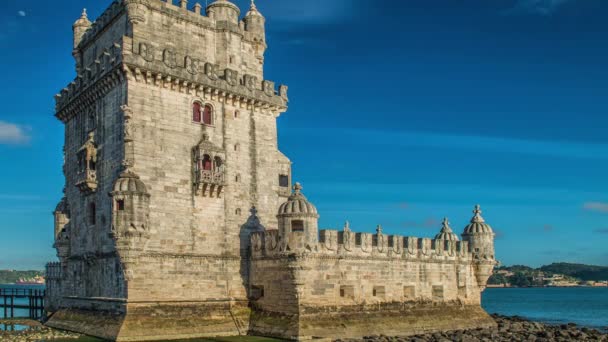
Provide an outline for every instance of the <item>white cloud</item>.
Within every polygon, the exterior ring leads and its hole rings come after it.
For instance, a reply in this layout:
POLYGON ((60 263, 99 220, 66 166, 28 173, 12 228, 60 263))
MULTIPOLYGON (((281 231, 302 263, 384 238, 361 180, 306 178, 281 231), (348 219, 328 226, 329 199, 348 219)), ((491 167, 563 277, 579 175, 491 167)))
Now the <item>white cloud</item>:
POLYGON ((506 12, 511 14, 518 13, 524 13, 546 15, 550 15, 554 13, 559 7, 567 2, 573 0, 517 0, 514 6, 506 12))
POLYGON ((25 17, 26 16, 26 12, 22 10, 20 10, 19 12, 18 10, 18 15, 22 17, 25 17))
POLYGON ((608 203, 596 202, 589 202, 584 204, 584 209, 589 211, 593 211, 605 213, 608 213, 608 203))
POLYGON ((28 128, 18 125, 6 122, 0 121, 0 144, 27 144, 30 140, 30 136, 27 134, 28 128))

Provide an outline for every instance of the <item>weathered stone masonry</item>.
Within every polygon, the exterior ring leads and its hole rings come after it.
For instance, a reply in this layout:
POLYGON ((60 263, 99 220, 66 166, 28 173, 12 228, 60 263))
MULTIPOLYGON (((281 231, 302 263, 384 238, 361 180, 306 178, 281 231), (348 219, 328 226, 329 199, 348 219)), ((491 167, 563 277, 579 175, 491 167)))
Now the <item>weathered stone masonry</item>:
POLYGON ((353 233, 347 226, 343 231, 318 231, 316 208, 304 197, 298 184, 291 193, 291 162, 278 149, 276 119, 287 110, 287 87, 264 79, 265 20, 254 4, 241 20, 239 8, 227 0, 215 0, 202 15, 202 5, 158 0, 117 0, 92 24, 85 13, 73 24, 76 78, 56 96, 56 117, 65 124, 65 195, 55 210, 55 245, 60 262, 47 265, 49 325, 114 340, 127 341, 172 339, 220 335, 259 334, 292 339, 357 336, 375 331, 409 333, 494 324, 479 306, 480 294, 495 263, 492 230, 481 217, 479 208, 460 242, 446 221, 441 233, 433 240, 383 235, 380 226, 376 234, 353 233))

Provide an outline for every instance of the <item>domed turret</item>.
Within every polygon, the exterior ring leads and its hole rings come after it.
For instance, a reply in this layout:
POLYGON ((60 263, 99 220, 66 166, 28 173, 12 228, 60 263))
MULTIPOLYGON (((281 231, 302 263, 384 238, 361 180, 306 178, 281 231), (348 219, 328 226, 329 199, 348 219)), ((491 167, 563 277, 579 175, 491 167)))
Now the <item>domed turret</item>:
POLYGON ((440 233, 435 236, 435 240, 460 241, 457 235, 453 232, 449 224, 448 218, 444 218, 443 223, 442 229, 441 229, 440 233))
POLYGON ((485 221, 481 215, 482 213, 480 206, 478 204, 473 211, 474 215, 469 225, 466 226, 462 236, 464 241, 468 241, 469 245, 469 249, 472 253, 474 260, 476 281, 481 288, 485 288, 488 279, 491 275, 493 269, 496 264, 494 252, 494 239, 495 235, 491 227, 485 221))
POLYGON ((245 25, 245 30, 251 34, 251 38, 254 42, 256 51, 258 58, 262 58, 267 47, 266 43, 265 32, 265 19, 256 6, 254 0, 252 0, 250 9, 247 13, 243 20, 245 25))
POLYGON ((227 0, 217 0, 207 6, 206 10, 209 17, 218 21, 226 21, 230 22, 234 24, 238 24, 240 13, 240 9, 233 3, 227 0))
POLYGON ((314 245, 318 243, 318 220, 319 216, 316 207, 311 203, 307 199, 301 192, 303 188, 300 183, 296 183, 293 188, 293 192, 286 202, 281 205, 277 216, 279 225, 279 233, 282 238, 294 242, 302 242, 291 244, 294 249, 296 244, 301 247, 305 245, 314 245))
POLYGON ((113 216, 112 237, 115 239, 129 238, 135 236, 142 237, 147 235, 149 229, 148 225, 149 213, 149 201, 150 195, 147 190, 146 186, 140 178, 127 167, 126 167, 115 182, 113 186, 113 190, 110 194, 113 200, 113 216))
POLYGON ((113 193, 130 193, 147 194, 147 189, 144 183, 140 179, 137 175, 128 169, 126 169, 119 177, 115 182, 113 188, 113 193))
POLYGON ((89 20, 87 14, 86 8, 84 8, 80 18, 73 23, 73 46, 75 50, 81 41, 84 34, 90 27, 93 24, 89 20))

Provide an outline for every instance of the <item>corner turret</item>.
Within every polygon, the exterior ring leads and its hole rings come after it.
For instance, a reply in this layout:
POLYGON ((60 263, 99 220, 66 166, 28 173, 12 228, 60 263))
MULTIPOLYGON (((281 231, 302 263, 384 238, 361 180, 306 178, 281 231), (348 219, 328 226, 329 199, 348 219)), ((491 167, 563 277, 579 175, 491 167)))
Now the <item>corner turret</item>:
POLYGON ((484 218, 481 216, 482 212, 478 204, 473 211, 474 215, 470 222, 470 224, 466 226, 462 235, 464 241, 468 241, 470 250, 473 254, 476 278, 479 286, 483 289, 486 285, 488 279, 491 275, 494 267, 497 263, 495 259, 494 248, 494 239, 495 235, 491 227, 486 223, 484 218))
POLYGON ((84 8, 80 18, 73 23, 73 48, 76 49, 80 43, 85 32, 90 28, 92 24, 88 18, 86 8, 84 8))
POLYGON ((301 192, 303 188, 300 183, 296 183, 293 188, 294 191, 287 201, 280 206, 278 214, 279 236, 288 243, 289 247, 293 249, 301 249, 314 246, 318 243, 318 220, 319 216, 316 207, 308 201, 306 197, 301 192))
POLYGON ((214 2, 207 6, 206 10, 209 17, 218 21, 226 21, 233 24, 238 25, 240 13, 239 7, 227 0, 215 0, 214 2))
POLYGON ((265 20, 264 16, 260 13, 255 4, 254 0, 252 0, 250 9, 247 13, 243 20, 245 25, 245 30, 251 34, 251 38, 256 44, 255 48, 256 48, 257 57, 262 58, 267 47, 266 43, 265 30, 265 20))
POLYGON ((132 277, 132 271, 131 266, 136 262, 150 236, 149 217, 149 208, 150 196, 146 186, 137 175, 126 166, 113 185, 113 191, 109 194, 112 199, 113 204, 112 217, 112 230, 110 236, 115 242, 116 251, 121 260, 121 262, 127 281, 132 277))

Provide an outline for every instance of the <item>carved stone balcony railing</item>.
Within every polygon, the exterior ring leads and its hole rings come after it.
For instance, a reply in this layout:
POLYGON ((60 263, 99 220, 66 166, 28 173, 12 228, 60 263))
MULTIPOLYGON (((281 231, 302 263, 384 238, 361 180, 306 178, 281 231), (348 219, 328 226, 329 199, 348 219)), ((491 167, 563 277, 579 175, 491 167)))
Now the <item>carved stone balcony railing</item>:
POLYGON ((88 170, 80 171, 77 175, 76 185, 83 193, 88 194, 95 192, 97 189, 97 183, 96 170, 86 169, 88 170))
POLYGON ((216 170, 198 170, 196 173, 195 186, 197 194, 204 196, 215 197, 220 197, 221 193, 223 192, 223 188, 225 184, 225 175, 223 170, 220 171, 216 170))

